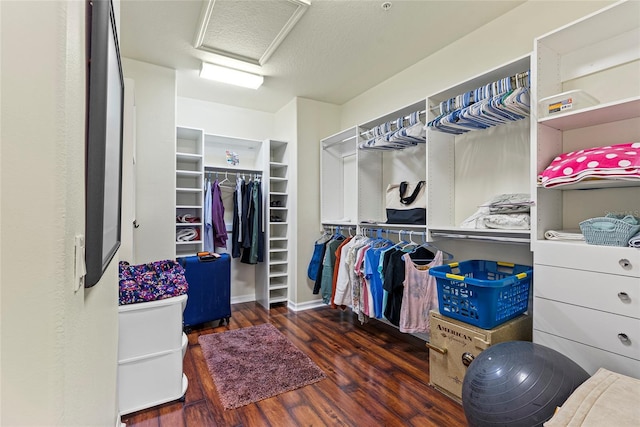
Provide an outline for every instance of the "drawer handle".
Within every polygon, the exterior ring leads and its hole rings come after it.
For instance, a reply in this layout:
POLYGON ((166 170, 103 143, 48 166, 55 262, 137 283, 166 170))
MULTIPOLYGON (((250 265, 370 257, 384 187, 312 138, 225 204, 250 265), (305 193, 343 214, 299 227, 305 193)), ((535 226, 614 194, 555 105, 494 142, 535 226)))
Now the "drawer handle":
POLYGON ((629 296, 626 292, 620 292, 617 294, 620 300, 624 302, 630 302, 631 298, 629 296))
POLYGON ((619 262, 620 266, 624 269, 626 270, 630 270, 632 267, 631 262, 627 259, 620 259, 619 262))
POLYGON ((425 343, 426 347, 439 353, 444 355, 445 354, 447 353, 447 349, 445 347, 444 349, 436 346, 427 342, 425 343))
POLYGON ((631 342, 630 338, 624 333, 620 333, 619 332, 618 337, 622 343, 626 344, 630 344, 631 342))

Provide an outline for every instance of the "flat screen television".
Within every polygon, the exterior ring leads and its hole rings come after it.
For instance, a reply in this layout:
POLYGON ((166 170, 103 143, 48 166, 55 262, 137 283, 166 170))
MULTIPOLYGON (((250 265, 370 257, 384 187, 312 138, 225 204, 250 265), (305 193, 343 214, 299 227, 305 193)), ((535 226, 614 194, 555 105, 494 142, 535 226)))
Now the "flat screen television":
POLYGON ((121 236, 122 154, 124 83, 120 56, 116 21, 111 0, 88 0, 87 5, 87 44, 88 48, 87 85, 87 110, 85 175, 86 225, 85 257, 86 269, 85 287, 91 287, 98 283, 120 246, 121 236))

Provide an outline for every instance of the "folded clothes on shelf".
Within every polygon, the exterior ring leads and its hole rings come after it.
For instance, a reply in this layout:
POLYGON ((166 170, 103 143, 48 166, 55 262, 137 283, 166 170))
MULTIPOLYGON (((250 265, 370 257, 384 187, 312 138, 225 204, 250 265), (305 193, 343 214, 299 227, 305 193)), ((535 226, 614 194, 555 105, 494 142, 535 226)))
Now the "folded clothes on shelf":
POLYGON ((179 223, 197 223, 201 221, 199 217, 196 217, 190 214, 183 214, 185 215, 180 215, 176 216, 176 222, 179 223))
POLYGON ((567 230, 547 230, 544 235, 546 240, 561 240, 580 241, 584 241, 584 237, 582 233, 579 229, 571 229, 567 230))
POLYGON ((176 232, 176 241, 180 242, 189 241, 199 241, 199 230, 196 228, 190 227, 181 229, 176 232))

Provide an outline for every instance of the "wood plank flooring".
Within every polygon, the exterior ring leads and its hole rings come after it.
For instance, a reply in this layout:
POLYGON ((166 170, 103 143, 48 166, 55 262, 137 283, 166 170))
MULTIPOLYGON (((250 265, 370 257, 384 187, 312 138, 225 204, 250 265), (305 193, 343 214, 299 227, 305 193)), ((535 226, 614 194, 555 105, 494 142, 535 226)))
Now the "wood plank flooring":
POLYGON ((267 310, 253 302, 233 305, 230 325, 219 326, 217 321, 192 330, 188 335, 189 344, 184 360, 184 371, 189 381, 189 386, 183 402, 178 401, 123 416, 122 421, 129 427, 137 427, 294 426, 420 426, 454 427, 467 425, 462 407, 429 385, 428 351, 422 341, 381 322, 374 321, 361 325, 350 310, 344 311, 327 307, 297 312, 290 311, 284 305, 267 310), (327 378, 311 385, 232 410, 225 410, 220 403, 198 342, 198 336, 260 324, 270 322, 325 371, 327 378))

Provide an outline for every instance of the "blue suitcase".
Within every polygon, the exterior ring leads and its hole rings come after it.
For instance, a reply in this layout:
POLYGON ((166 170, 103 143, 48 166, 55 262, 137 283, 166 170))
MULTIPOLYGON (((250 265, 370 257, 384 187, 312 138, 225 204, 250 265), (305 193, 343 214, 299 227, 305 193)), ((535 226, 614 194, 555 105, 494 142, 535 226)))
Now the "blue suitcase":
POLYGON ((220 319, 219 325, 223 325, 225 321, 228 323, 231 316, 230 291, 230 254, 220 254, 221 257, 211 261, 203 261, 197 256, 178 258, 178 262, 184 267, 186 280, 188 284, 188 297, 186 307, 183 314, 183 325, 188 327, 220 319))

